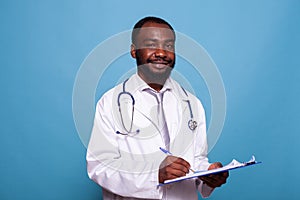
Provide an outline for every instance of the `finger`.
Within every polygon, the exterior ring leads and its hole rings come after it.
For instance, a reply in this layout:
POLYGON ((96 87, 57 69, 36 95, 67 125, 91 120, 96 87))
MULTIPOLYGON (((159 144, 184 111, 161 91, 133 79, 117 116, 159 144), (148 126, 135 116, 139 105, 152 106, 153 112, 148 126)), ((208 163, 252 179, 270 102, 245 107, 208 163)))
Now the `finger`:
POLYGON ((190 168, 190 164, 185 160, 181 158, 177 157, 177 159, 173 162, 184 166, 188 169, 190 168))
POLYGON ((206 176, 201 176, 200 179, 203 180, 201 179, 208 181, 218 181, 220 179, 227 179, 225 177, 216 175, 208 175, 206 176))
POLYGON ((209 182, 213 182, 216 180, 214 178, 207 176, 203 176, 199 177, 202 181, 209 182))
POLYGON ((209 175, 209 176, 214 177, 214 176, 217 177, 223 177, 228 178, 229 176, 229 175, 228 171, 224 171, 226 172, 222 172, 209 175))
POLYGON ((219 168, 223 167, 222 163, 218 162, 214 162, 216 163, 212 163, 209 167, 208 170, 219 168))
POLYGON ((178 178, 176 177, 181 177, 186 175, 186 172, 183 171, 178 169, 173 168, 169 166, 166 168, 167 177, 171 177, 170 176, 174 177, 178 178))
POLYGON ((226 177, 227 179, 229 176, 229 172, 227 171, 225 171, 222 176, 226 177))
POLYGON ((166 164, 164 165, 170 165, 174 163, 185 166, 185 168, 190 169, 190 164, 186 161, 183 159, 179 157, 171 156, 167 156, 165 160, 166 160, 166 164))
POLYGON ((201 180, 210 187, 215 188, 216 186, 214 180, 210 179, 212 178, 206 177, 200 177, 200 181, 201 180))
POLYGON ((217 183, 223 184, 226 183, 227 178, 222 176, 217 176, 219 177, 213 177, 212 180, 217 183))
POLYGON ((185 173, 188 173, 189 172, 189 168, 188 168, 184 165, 183 165, 180 163, 173 163, 169 165, 169 167, 175 170, 179 170, 185 173))
POLYGON ((169 165, 175 162, 177 158, 178 157, 172 156, 167 156, 164 160, 161 165, 163 165, 160 167, 164 167, 169 165))
POLYGON ((181 176, 177 176, 173 174, 168 174, 166 178, 166 180, 169 180, 174 179, 179 177, 181 176))
POLYGON ((219 187, 223 184, 226 183, 227 177, 212 175, 208 176, 206 176, 200 177, 200 179, 210 186, 219 187))
POLYGON ((224 180, 219 180, 221 179, 217 180, 209 177, 204 177, 206 178, 201 178, 202 181, 209 186, 215 188, 215 187, 219 187, 223 184, 226 183, 226 179, 224 180))
POLYGON ((227 179, 227 177, 222 175, 223 174, 212 174, 214 175, 209 175, 208 177, 213 180, 216 181, 220 181, 218 180, 222 181, 227 179))

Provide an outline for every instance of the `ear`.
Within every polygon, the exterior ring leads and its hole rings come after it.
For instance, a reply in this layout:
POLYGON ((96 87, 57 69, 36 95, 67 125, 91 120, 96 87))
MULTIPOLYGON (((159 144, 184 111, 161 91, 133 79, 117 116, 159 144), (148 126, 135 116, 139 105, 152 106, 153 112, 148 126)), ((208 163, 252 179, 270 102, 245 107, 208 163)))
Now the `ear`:
POLYGON ((136 46, 133 44, 131 44, 131 48, 130 52, 132 57, 135 58, 136 58, 136 46))

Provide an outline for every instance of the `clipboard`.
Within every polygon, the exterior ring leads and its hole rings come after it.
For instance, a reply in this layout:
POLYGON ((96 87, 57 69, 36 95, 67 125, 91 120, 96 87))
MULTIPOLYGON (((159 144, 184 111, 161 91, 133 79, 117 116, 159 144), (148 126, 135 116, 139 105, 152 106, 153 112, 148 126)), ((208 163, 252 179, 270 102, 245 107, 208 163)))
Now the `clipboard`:
POLYGON ((228 164, 227 165, 220 168, 210 170, 198 171, 197 171, 194 173, 187 174, 186 176, 181 177, 169 180, 164 181, 164 183, 161 183, 157 186, 162 186, 173 183, 185 180, 199 177, 222 172, 246 167, 262 163, 263 162, 260 162, 255 160, 255 156, 252 156, 250 160, 247 162, 238 162, 238 161, 234 159, 228 164))

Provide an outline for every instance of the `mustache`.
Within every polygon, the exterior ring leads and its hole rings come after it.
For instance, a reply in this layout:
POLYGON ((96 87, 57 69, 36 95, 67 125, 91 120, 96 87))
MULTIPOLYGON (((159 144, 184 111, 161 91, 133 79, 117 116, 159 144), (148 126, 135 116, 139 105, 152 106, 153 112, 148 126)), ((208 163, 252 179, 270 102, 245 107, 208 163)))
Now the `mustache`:
POLYGON ((147 63, 162 64, 167 65, 171 63, 173 61, 171 59, 163 58, 148 58, 147 61, 147 63))

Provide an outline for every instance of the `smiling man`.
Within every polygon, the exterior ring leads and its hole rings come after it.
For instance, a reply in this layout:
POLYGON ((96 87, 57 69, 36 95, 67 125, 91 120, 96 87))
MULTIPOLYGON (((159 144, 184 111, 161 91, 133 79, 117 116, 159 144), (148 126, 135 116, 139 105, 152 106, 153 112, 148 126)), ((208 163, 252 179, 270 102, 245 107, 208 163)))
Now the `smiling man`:
POLYGON ((131 52, 132 57, 136 59, 137 64, 138 68, 138 75, 151 87, 158 91, 162 88, 166 80, 169 76, 175 64, 175 34, 171 27, 167 24, 148 21, 143 20, 134 27, 132 39, 131 52), (141 26, 141 22, 145 23, 141 26))
POLYGON ((170 77, 171 72, 175 65, 175 32, 170 24, 162 19, 154 17, 146 17, 137 22, 132 32, 131 56, 137 61, 137 73, 119 85, 105 93, 97 103, 94 124, 87 153, 88 176, 103 188, 103 199, 190 199, 197 199, 197 190, 204 197, 208 197, 214 189, 225 183, 229 172, 186 180, 163 186, 157 186, 167 180, 184 176, 194 170, 209 170, 223 166, 218 162, 210 164, 207 157, 207 149, 205 115, 201 102, 193 95, 184 89, 170 77), (189 126, 191 121, 194 126, 189 126), (160 149, 165 149, 163 153, 160 149))

